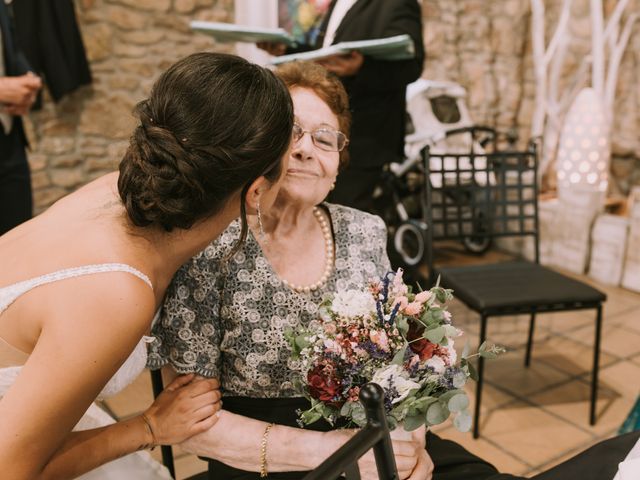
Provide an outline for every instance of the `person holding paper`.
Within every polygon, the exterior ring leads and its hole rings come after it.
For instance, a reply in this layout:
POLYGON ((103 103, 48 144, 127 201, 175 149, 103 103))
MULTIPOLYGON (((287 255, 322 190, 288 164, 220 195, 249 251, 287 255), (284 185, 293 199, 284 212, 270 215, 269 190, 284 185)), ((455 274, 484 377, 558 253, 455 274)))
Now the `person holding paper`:
POLYGON ((16 45, 9 9, 11 7, 0 0, 0 235, 30 218, 32 214, 32 199, 30 173, 25 150, 27 144, 20 115, 27 114, 42 85, 41 79, 29 71, 30 67, 16 45))
POLYGON ((288 49, 284 44, 258 43, 258 46, 275 55, 315 49, 349 41, 386 38, 407 33, 414 42, 415 56, 407 60, 379 60, 355 51, 348 54, 325 57, 318 62, 340 77, 349 97, 353 120, 349 147, 350 164, 340 175, 329 198, 331 202, 371 211, 372 194, 379 180, 383 165, 401 159, 404 154, 405 114, 405 86, 421 76, 424 54, 422 32, 421 9, 417 0, 333 0, 321 26, 317 44, 288 49))

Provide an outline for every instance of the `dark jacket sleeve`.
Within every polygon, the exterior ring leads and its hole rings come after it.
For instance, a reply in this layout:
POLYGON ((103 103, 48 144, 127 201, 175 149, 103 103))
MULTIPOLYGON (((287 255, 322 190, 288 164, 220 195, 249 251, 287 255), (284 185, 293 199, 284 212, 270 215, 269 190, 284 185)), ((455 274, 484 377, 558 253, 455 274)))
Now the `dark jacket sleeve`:
POLYGON ((360 70, 353 79, 353 86, 363 91, 382 91, 403 88, 408 84, 418 79, 422 72, 425 53, 423 43, 421 13, 420 5, 414 0, 402 0, 392 11, 392 15, 378 38, 385 38, 397 35, 408 34, 413 40, 415 48, 415 57, 409 60, 391 61, 378 60, 365 56, 365 60, 360 70))

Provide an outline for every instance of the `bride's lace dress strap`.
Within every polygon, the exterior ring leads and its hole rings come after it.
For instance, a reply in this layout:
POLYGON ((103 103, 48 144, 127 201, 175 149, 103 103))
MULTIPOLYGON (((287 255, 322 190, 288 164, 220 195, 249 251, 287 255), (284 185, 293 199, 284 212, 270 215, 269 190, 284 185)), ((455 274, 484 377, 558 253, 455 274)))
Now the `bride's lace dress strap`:
POLYGON ((118 263, 107 263, 103 264, 95 264, 68 268, 39 276, 34 278, 15 283, 5 287, 0 288, 0 313, 7 309, 15 300, 25 293, 36 287, 46 284, 62 280, 91 274, 111 272, 127 272, 136 276, 146 283, 153 289, 152 284, 148 276, 131 266, 126 264, 118 263))

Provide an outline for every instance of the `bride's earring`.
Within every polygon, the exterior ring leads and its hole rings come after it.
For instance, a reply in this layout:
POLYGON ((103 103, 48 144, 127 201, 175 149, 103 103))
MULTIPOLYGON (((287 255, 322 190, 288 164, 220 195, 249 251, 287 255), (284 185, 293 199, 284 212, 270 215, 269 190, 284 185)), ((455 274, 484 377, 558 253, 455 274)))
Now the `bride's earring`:
POLYGON ((265 238, 265 234, 262 221, 260 207, 260 205, 258 201, 257 208, 257 214, 259 230, 261 239, 264 240, 265 238))

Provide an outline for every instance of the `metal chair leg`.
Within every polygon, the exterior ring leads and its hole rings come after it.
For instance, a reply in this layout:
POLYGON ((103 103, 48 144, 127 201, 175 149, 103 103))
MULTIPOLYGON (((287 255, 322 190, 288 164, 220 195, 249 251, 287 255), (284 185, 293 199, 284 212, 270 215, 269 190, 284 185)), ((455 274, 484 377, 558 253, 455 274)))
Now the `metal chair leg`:
POLYGON ((596 421, 596 411, 597 397, 598 383, 599 361, 601 334, 602 320, 602 306, 600 303, 597 308, 597 313, 595 329, 594 352, 593 368, 592 372, 591 393, 590 416, 590 425, 595 425, 596 421))
MULTIPOLYGON (((480 355, 478 358, 478 369, 477 367, 478 378, 476 386, 476 394, 473 425, 473 438, 476 439, 479 437, 479 424, 481 400, 483 382, 484 360, 480 355)), ((487 316, 483 314, 481 317, 480 346, 486 339, 487 316)))
POLYGON ((525 367, 529 367, 530 363, 534 334, 535 323, 536 313, 534 310, 531 314, 530 319, 528 338, 525 357, 525 367))
MULTIPOLYGON (((161 451, 163 463, 168 470, 173 479, 175 477, 175 469, 173 455, 172 451, 172 447, 168 445, 161 445, 161 451)), ((163 382, 161 372, 160 370, 151 370, 151 375, 152 385, 154 397, 155 398, 162 392, 163 388, 163 382)))

